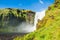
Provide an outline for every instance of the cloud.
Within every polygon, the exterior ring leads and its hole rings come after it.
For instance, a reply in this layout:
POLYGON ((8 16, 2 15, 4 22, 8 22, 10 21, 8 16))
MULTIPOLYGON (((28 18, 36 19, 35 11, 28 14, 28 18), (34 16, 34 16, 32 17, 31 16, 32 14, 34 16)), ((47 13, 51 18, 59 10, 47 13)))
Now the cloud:
POLYGON ((38 1, 42 4, 43 4, 45 3, 41 0, 38 1))

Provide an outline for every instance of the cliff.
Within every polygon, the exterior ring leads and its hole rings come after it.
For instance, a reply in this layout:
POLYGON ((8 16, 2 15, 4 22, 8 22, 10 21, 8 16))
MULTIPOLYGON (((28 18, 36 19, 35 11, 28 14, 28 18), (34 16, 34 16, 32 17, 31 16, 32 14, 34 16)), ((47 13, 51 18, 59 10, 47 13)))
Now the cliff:
POLYGON ((60 5, 60 0, 55 0, 55 3, 48 7, 48 9, 47 9, 45 17, 41 20, 38 20, 37 26, 37 30, 34 32, 28 34, 23 37, 19 38, 21 37, 17 37, 13 40, 19 40, 17 39, 26 40, 60 40, 60 7, 59 3, 60 5))
MULTIPOLYGON (((32 10, 19 9, 10 8, 6 8, 4 9, 0 9, 0 32, 5 32, 11 29, 8 29, 11 27, 12 28, 13 26, 14 30, 17 26, 22 24, 22 23, 26 23, 26 25, 29 24, 34 25, 35 12, 31 11, 32 10), (14 27, 15 27, 15 28, 14 29, 14 27)), ((13 31, 12 29, 11 31, 13 31)), ((24 25, 25 24, 23 24, 23 25, 24 25)))

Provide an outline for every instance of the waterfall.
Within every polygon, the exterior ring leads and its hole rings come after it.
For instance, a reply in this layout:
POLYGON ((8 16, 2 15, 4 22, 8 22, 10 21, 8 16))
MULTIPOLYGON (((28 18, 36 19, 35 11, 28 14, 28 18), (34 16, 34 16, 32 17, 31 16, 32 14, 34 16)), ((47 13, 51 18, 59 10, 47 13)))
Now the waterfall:
POLYGON ((40 12, 36 12, 34 22, 34 30, 36 30, 36 26, 37 22, 38 19, 42 20, 42 19, 45 15, 45 10, 44 10, 40 12))
POLYGON ((23 23, 19 25, 15 31, 17 32, 26 33, 35 31, 36 29, 37 20, 39 19, 42 20, 42 19, 45 15, 45 9, 44 11, 38 12, 36 12, 34 20, 34 25, 28 24, 24 23, 26 22, 21 22, 23 23))
POLYGON ((35 31, 36 29, 37 20, 39 19, 42 20, 42 19, 45 15, 45 10, 44 10, 40 12, 36 12, 34 20, 34 26, 30 25, 27 25, 26 28, 23 28, 25 32, 31 32, 35 31), (25 30, 26 30, 27 31, 25 31, 25 30))

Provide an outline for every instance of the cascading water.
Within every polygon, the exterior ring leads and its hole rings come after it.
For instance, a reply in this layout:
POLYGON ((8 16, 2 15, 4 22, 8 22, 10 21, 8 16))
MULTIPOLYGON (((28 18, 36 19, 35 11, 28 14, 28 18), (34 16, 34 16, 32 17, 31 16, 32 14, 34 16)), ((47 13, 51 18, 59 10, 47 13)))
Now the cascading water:
MULTIPOLYGON (((36 12, 36 14, 35 14, 34 25, 33 26, 29 24, 28 25, 25 25, 25 23, 22 23, 22 25, 19 26, 24 27, 24 28, 22 28, 22 32, 25 32, 26 33, 27 32, 28 33, 28 32, 32 32, 36 30, 36 24, 37 24, 37 21, 38 19, 42 20, 42 18, 45 16, 45 10, 40 12, 36 12), (27 26, 25 27, 25 26, 27 26), (24 25, 23 25, 24 24, 24 25)), ((18 30, 19 30, 19 29, 18 30)))
POLYGON ((36 30, 36 26, 38 19, 42 20, 42 19, 45 15, 45 9, 44 11, 38 12, 37 11, 35 15, 34 26, 34 30, 36 30))

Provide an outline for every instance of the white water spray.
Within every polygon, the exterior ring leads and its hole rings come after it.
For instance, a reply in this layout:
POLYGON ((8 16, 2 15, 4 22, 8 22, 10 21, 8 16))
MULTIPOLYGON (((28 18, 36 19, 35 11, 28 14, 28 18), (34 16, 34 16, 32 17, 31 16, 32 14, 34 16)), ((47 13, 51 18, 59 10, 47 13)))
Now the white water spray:
POLYGON ((36 30, 36 26, 37 22, 38 19, 42 20, 42 19, 45 15, 45 9, 44 11, 38 12, 36 12, 34 23, 34 30, 36 30))
POLYGON ((45 15, 45 9, 44 11, 38 12, 36 12, 34 21, 34 25, 28 24, 24 23, 26 22, 21 22, 23 23, 19 25, 16 30, 18 31, 16 32, 26 33, 35 31, 36 29, 37 20, 40 19, 41 20, 45 15))

